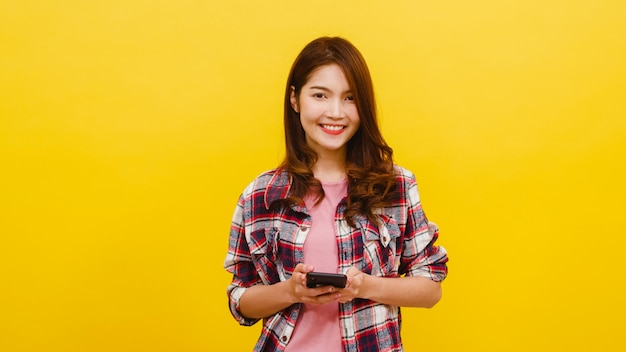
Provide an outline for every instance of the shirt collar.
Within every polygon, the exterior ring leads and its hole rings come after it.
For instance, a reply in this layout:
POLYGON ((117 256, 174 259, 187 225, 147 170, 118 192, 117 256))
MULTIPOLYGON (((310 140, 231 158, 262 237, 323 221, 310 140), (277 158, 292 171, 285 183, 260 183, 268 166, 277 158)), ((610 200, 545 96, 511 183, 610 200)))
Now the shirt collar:
POLYGON ((266 208, 269 209, 270 205, 275 201, 281 199, 287 199, 291 185, 292 179, 288 172, 283 169, 277 169, 269 181, 265 191, 264 198, 266 208))

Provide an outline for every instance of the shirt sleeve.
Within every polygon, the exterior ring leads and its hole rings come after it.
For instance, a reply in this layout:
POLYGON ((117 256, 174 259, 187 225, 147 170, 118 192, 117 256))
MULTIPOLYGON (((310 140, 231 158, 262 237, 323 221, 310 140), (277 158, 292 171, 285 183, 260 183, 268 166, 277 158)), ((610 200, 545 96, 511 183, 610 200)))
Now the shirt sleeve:
POLYGON ((240 313, 239 306, 239 302, 241 297, 249 287, 259 283, 259 281, 250 253, 245 234, 245 197, 242 195, 239 199, 232 220, 229 238, 229 246, 227 255, 224 264, 224 268, 233 275, 232 280, 227 289, 227 295, 229 299, 229 309, 234 318, 238 321, 240 325, 251 326, 261 319, 250 319, 245 317, 240 313))
POLYGON ((408 276, 419 276, 426 277, 437 282, 441 282, 446 278, 448 270, 447 265, 448 257, 445 248, 435 245, 439 232, 437 225, 433 223, 429 223, 422 208, 415 178, 413 174, 409 173, 405 180, 405 186, 404 198, 407 208, 407 219, 405 231, 404 248, 400 266, 400 273, 404 273, 408 276))

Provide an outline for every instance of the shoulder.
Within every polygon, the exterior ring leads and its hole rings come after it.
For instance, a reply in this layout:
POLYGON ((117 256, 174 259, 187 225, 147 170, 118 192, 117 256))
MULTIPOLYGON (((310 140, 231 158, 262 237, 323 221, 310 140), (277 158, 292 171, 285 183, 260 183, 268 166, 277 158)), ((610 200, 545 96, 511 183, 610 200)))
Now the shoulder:
POLYGON ((405 205, 414 205, 420 203, 420 196, 418 191, 418 187, 417 183, 416 178, 413 172, 403 167, 394 164, 394 171, 396 176, 397 186, 396 190, 397 192, 397 201, 405 205))
POLYGON ((268 206, 274 200, 285 196, 288 192, 291 182, 291 178, 288 172, 280 168, 276 168, 264 172, 259 175, 251 182, 248 185, 243 192, 242 197, 245 199, 255 199, 264 203, 268 206))
POLYGON ((411 171, 399 165, 394 164, 394 173, 399 184, 400 183, 402 187, 402 188, 406 188, 410 187, 416 183, 416 179, 414 173, 411 171))
POLYGON ((257 189, 266 187, 270 185, 274 182, 276 175, 280 174, 280 170, 277 168, 273 169, 264 171, 258 175, 248 184, 248 188, 252 187, 257 189))

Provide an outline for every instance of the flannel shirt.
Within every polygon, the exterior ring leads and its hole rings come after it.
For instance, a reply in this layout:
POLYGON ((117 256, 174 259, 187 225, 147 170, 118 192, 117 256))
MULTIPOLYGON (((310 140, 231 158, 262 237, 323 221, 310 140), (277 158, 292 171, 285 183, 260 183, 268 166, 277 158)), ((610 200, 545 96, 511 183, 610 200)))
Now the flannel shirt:
MULTIPOLYGON (((284 170, 274 169, 260 175, 244 191, 238 201, 231 225, 228 251, 224 264, 225 269, 233 275, 231 284, 227 288, 230 310, 234 318, 242 325, 251 326, 261 319, 248 319, 239 312, 239 300, 247 288, 259 284, 270 285, 290 278, 297 264, 303 262, 303 245, 312 220, 303 204, 294 204, 289 207, 271 211, 270 206, 275 200, 288 198, 291 182, 291 176, 284 170)), ((424 276, 440 283, 447 275, 447 255, 445 249, 434 244, 439 234, 435 224, 429 223, 422 209, 414 175, 405 169, 395 165, 398 196, 396 201, 388 207, 374 210, 379 223, 372 223, 366 216, 356 215, 354 228, 349 227, 343 215, 346 207, 346 198, 339 203, 335 216, 339 262, 339 272, 345 273, 352 265, 370 275, 390 277, 409 276, 424 276)), ((355 299, 349 302, 339 304, 339 316, 343 348, 346 352, 369 351, 403 351, 400 336, 400 308, 364 299, 355 299)), ((253 351, 283 351, 294 329, 301 307, 299 302, 264 319, 262 333, 253 351)))

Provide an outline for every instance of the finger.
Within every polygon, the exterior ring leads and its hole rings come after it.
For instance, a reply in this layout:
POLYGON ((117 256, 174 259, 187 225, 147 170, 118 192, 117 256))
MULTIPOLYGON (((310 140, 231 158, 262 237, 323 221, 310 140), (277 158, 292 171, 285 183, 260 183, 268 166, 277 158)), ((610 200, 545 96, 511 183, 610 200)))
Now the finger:
POLYGON ((307 273, 313 270, 313 266, 303 263, 298 263, 294 269, 293 278, 298 284, 302 286, 306 286, 306 273, 307 273))
POLYGON ((303 263, 298 263, 294 269, 294 272, 297 272, 306 273, 314 270, 313 266, 303 263))
POLYGON ((338 300, 340 296, 337 292, 329 292, 323 294, 312 297, 309 297, 309 302, 306 303, 319 304, 327 304, 338 300))
POLYGON ((346 272, 346 276, 349 278, 358 275, 361 271, 355 266, 351 266, 346 272))
POLYGON ((321 295, 332 293, 337 291, 337 288, 336 288, 332 286, 321 286, 319 287, 311 288, 310 290, 312 296, 323 296, 321 295))
POLYGON ((350 288, 351 286, 352 281, 352 277, 348 276, 346 281, 346 285, 345 288, 350 288))

